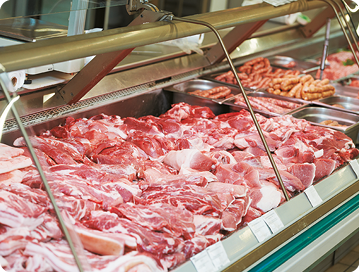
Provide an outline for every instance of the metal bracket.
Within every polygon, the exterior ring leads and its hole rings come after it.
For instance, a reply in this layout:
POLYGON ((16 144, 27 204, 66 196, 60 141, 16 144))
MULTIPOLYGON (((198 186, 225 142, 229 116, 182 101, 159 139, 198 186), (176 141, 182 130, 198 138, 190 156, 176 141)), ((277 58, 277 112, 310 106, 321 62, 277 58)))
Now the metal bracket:
MULTIPOLYGON (((264 24, 267 20, 252 22, 247 24, 234 27, 226 36, 222 39, 226 47, 228 52, 230 53, 234 50, 246 40, 264 24)), ((211 64, 218 63, 220 62, 226 57, 220 44, 218 43, 212 47, 206 54, 207 58, 211 64)))
POLYGON ((129 15, 131 15, 135 14, 144 9, 147 10, 149 10, 155 12, 159 12, 159 9, 154 5, 148 2, 148 0, 128 0, 128 4, 126 5, 126 9, 129 15))
MULTIPOLYGON (((80 72, 79 72, 60 90, 57 93, 51 100, 62 98, 67 104, 73 104, 77 102, 85 95, 104 77, 120 62, 128 55, 131 53, 134 48, 130 48, 128 49, 96 55, 80 72)), ((143 10, 129 25, 130 26, 139 25, 160 20, 165 14, 161 12, 155 12, 147 10, 143 10)), ((47 102, 51 104, 51 101, 47 102)))

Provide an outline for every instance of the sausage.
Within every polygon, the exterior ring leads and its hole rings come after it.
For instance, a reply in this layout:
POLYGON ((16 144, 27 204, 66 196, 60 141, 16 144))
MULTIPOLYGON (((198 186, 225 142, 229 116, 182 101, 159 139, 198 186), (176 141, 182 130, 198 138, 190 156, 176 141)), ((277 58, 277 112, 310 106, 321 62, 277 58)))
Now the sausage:
POLYGON ((270 78, 262 78, 258 85, 258 88, 262 88, 268 85, 271 80, 270 78))
POLYGON ((299 82, 299 78, 286 78, 285 80, 281 82, 281 89, 285 91, 289 90, 292 88, 289 86, 297 84, 299 82))
POLYGON ((321 80, 318 84, 319 85, 328 85, 329 83, 329 79, 325 79, 321 80))
POLYGON ((228 71, 228 72, 222 74, 215 77, 215 80, 222 81, 228 77, 232 74, 233 75, 232 71, 228 71))
POLYGON ((252 70, 252 67, 247 65, 243 65, 245 66, 241 66, 239 69, 240 73, 241 72, 247 73, 248 70, 252 70))
POLYGON ((264 62, 262 61, 258 63, 254 65, 253 64, 252 70, 255 72, 259 70, 259 69, 264 67, 264 62))
POLYGON ((281 92, 281 90, 279 89, 275 89, 273 93, 274 94, 279 95, 281 92))
POLYGON ((266 58, 265 57, 263 61, 264 63, 264 67, 266 68, 271 66, 269 60, 266 58))
POLYGON ((276 78, 272 79, 272 81, 273 85, 280 84, 286 79, 280 78, 276 78))
POLYGON ((252 66, 258 62, 259 62, 263 60, 265 59, 263 57, 259 57, 254 59, 253 59, 245 63, 244 62, 244 66, 252 66))
POLYGON ((294 97, 297 93, 299 90, 299 94, 302 87, 302 85, 303 84, 299 83, 297 84, 289 91, 287 96, 290 97, 294 97))
MULTIPOLYGON (((231 90, 229 88, 225 87, 223 88, 226 88, 209 96, 209 98, 216 99, 223 98, 230 94, 231 92, 231 90)), ((220 88, 219 86, 218 88, 220 88)))
POLYGON ((300 82, 303 84, 308 81, 312 79, 314 81, 313 77, 310 75, 306 75, 300 78, 300 82))

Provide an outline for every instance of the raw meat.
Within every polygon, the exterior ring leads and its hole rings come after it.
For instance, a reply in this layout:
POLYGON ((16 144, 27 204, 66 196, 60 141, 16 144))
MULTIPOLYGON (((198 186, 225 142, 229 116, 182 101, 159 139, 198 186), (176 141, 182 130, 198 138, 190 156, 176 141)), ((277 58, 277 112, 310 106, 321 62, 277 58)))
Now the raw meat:
POLYGON ((12 227, 28 227, 30 230, 35 228, 43 222, 43 213, 46 209, 41 206, 32 203, 22 198, 15 194, 1 190, 0 191, 0 223, 12 227))
POLYGON ((8 160, 8 159, 22 155, 24 152, 22 149, 16 148, 6 145, 2 143, 0 143, 0 160, 8 160))
POLYGON ((16 157, 14 157, 7 160, 0 160, 0 174, 10 172, 17 169, 21 169, 32 165, 32 163, 31 159, 22 155, 16 157))
POLYGON ((186 150, 175 151, 171 151, 165 155, 163 162, 169 165, 179 171, 182 167, 186 167, 194 169, 200 171, 208 171, 212 169, 216 162, 212 159, 204 155, 199 151, 195 149, 184 149, 186 150))

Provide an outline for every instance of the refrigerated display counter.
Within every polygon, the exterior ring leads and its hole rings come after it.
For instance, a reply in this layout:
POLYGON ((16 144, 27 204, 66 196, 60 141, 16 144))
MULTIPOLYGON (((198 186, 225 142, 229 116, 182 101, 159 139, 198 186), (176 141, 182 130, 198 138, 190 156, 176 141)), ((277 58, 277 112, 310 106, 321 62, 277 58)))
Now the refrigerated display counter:
MULTIPOLYGON (((18 108, 23 124, 29 128, 30 134, 38 134, 62 124, 66 117, 87 118, 100 114, 139 118, 148 115, 158 116, 169 110, 172 104, 179 102, 173 92, 165 91, 167 87, 228 69, 227 60, 211 63, 211 55, 205 55, 217 45, 217 40, 206 28, 175 21, 169 22, 160 21, 139 26, 134 26, 66 38, 56 38, 29 44, 18 45, 5 48, 0 51, 1 64, 6 72, 94 55, 101 56, 112 52, 136 47, 137 51, 133 52, 107 74, 75 103, 66 105, 80 91, 76 89, 70 90, 65 88, 68 82, 39 88, 33 91, 22 89, 18 108), (205 32, 201 48, 206 54, 185 54, 182 50, 155 43, 205 32)), ((357 221, 359 214, 358 178, 359 170, 357 159, 353 159, 337 169, 329 176, 262 216, 252 221, 201 252, 171 270, 176 271, 255 271, 302 271, 310 269, 358 231, 357 221)), ((316 14, 321 15, 323 11, 328 11, 324 2, 318 1, 299 1, 275 8, 265 3, 253 6, 193 16, 191 18, 210 22, 216 27, 220 28, 223 35, 231 32, 238 25, 251 26, 254 33, 242 34, 245 38, 238 47, 233 48, 231 56, 235 64, 241 64, 258 56, 267 57, 277 55, 284 55, 302 60, 319 57, 322 51, 324 32, 323 28, 312 35, 304 35, 309 27, 305 28, 299 25, 284 26, 269 21, 262 26, 254 23, 298 11, 317 9, 316 14)), ((11 114, 5 123, 2 142, 11 145, 21 134, 11 114)), ((331 26, 330 51, 348 46, 338 23, 334 20, 331 26)), ((201 98, 192 101, 193 105, 208 106, 216 115, 229 112, 230 108, 224 104, 214 103, 201 98)), ((82 79, 90 82, 92 78, 82 74, 82 79)), ((0 103, 1 107, 5 107, 6 102, 4 98, 0 103)), ((75 80, 75 85, 81 86, 81 82, 75 80)))

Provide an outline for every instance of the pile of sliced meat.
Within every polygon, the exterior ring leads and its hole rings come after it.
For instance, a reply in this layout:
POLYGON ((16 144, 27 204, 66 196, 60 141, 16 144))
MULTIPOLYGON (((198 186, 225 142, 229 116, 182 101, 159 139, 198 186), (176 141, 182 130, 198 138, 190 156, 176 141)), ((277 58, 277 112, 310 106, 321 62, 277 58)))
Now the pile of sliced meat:
MULTIPOLYGON (((299 103, 290 102, 273 98, 263 97, 259 97, 247 96, 250 101, 253 108, 263 111, 268 112, 280 114, 285 114, 303 105, 299 103)), ((243 97, 244 96, 236 96, 234 103, 243 107, 247 107, 247 106, 243 97)))
MULTIPOLYGON (((51 189, 68 226, 77 234, 83 245, 82 254, 93 271, 126 271, 126 267, 132 267, 132 271, 166 271, 176 266, 247 223, 281 204, 284 199, 273 170, 249 113, 245 110, 216 116, 208 108, 179 103, 159 117, 149 116, 138 118, 100 115, 87 119, 66 118, 66 123, 31 139, 37 155, 42 164, 51 189)), ((0 169, 8 169, 0 177, 0 264, 8 271, 76 271, 75 261, 61 231, 52 206, 37 171, 33 166, 23 139, 18 137, 14 143, 17 148, 1 145, 0 169), (22 173, 21 182, 11 179, 9 175, 18 170, 22 173)), ((256 115, 288 192, 292 197, 307 187, 332 173, 334 169, 358 155, 352 140, 341 132, 311 125, 306 120, 297 120, 289 116, 270 118, 256 115)))
MULTIPOLYGON (((328 61, 330 65, 324 69, 323 74, 323 79, 326 78, 330 80, 336 80, 345 77, 358 71, 358 66, 355 62, 354 56, 353 56, 352 52, 347 51, 343 51, 341 52, 335 53, 328 55, 327 60, 328 61)), ((320 70, 318 70, 316 75, 316 79, 320 77, 320 70)))

